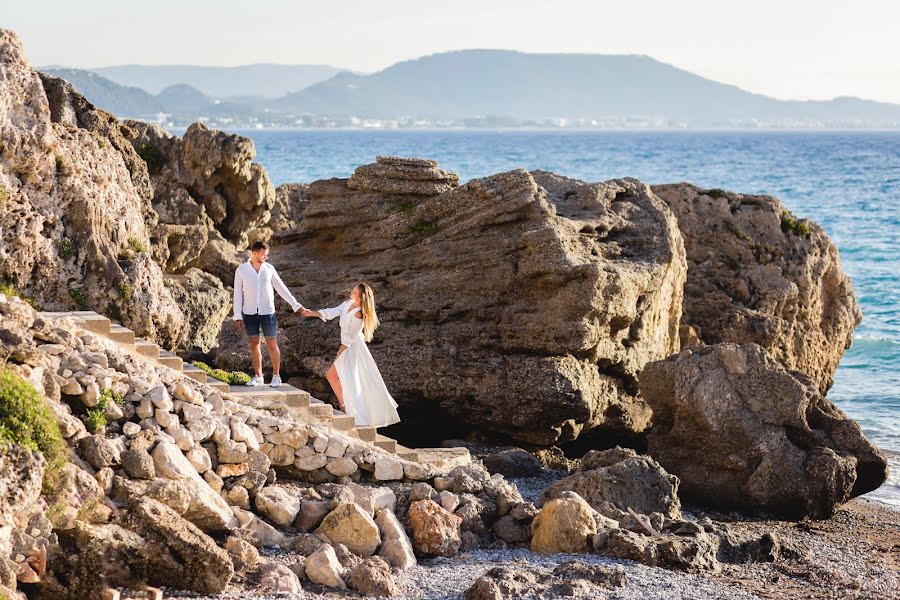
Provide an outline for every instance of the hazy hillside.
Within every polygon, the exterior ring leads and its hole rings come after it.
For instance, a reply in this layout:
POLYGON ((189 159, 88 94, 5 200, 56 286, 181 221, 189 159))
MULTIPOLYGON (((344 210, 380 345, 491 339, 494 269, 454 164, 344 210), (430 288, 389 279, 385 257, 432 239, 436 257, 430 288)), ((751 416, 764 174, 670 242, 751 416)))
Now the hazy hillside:
POLYGON ((201 80, 166 85, 155 96, 141 89, 120 85, 93 72, 73 69, 46 69, 50 73, 67 79, 97 105, 122 116, 145 117, 165 112, 168 125, 184 126, 198 119, 226 128, 250 127, 433 126, 479 126, 502 127, 541 126, 592 127, 807 127, 811 128, 840 127, 900 128, 900 106, 846 97, 825 101, 782 101, 704 78, 644 56, 536 54, 491 50, 467 50, 433 55, 397 64, 369 76, 342 72, 299 91, 274 99, 264 97, 263 91, 276 89, 273 82, 247 90, 249 79, 217 80, 219 95, 204 92, 205 74, 251 72, 264 79, 282 68, 287 75, 295 68, 261 64, 238 68, 152 67, 109 67, 133 74, 144 72, 158 78, 165 73, 196 74, 201 80))
POLYGON ((215 67, 184 65, 124 65, 95 68, 91 70, 121 85, 136 86, 156 95, 169 86, 180 84, 189 84, 208 96, 219 98, 242 96, 276 98, 302 90, 310 85, 329 79, 341 70, 325 65, 295 65, 255 64, 231 67, 215 67))
POLYGON ((554 118, 600 120, 638 118, 655 118, 697 126, 720 126, 742 121, 823 120, 836 123, 870 122, 885 125, 900 125, 900 106, 848 98, 824 102, 790 102, 777 100, 704 78, 644 56, 536 54, 491 50, 468 50, 433 55, 397 64, 377 73, 364 76, 343 73, 280 100, 276 105, 283 110, 337 115, 344 114, 381 118, 404 115, 448 119, 493 115, 522 120, 541 120, 554 118))
POLYGON ((143 90, 136 87, 121 86, 93 72, 77 69, 55 68, 41 69, 49 74, 69 81, 77 90, 94 103, 102 108, 121 116, 132 116, 136 117, 153 115, 165 110, 163 103, 156 97, 143 90))

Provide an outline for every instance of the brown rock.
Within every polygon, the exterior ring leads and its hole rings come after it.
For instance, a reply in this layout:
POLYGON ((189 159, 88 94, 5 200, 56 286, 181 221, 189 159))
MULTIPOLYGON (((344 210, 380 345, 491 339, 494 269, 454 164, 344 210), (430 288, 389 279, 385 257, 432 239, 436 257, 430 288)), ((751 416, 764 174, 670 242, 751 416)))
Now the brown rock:
POLYGON ((875 489, 886 479, 886 457, 864 437, 859 425, 819 394, 817 385, 800 372, 789 372, 757 345, 720 344, 686 350, 676 356, 647 366, 641 377, 641 392, 653 408, 655 425, 648 438, 650 454, 668 470, 680 478, 683 497, 699 504, 770 512, 788 518, 812 517, 826 518, 850 498, 875 489))
POLYGON ((588 551, 591 537, 598 531, 593 510, 582 498, 570 493, 569 497, 554 499, 545 504, 538 515, 534 518, 531 528, 531 551, 547 554, 565 552, 574 553, 588 551))
POLYGON ((453 556, 458 552, 461 543, 460 532, 461 518, 447 511, 432 500, 419 500, 411 503, 407 513, 413 535, 413 546, 418 554, 428 556, 453 556))
POLYGON ((354 553, 364 557, 374 554, 381 542, 378 528, 371 516, 355 503, 344 503, 339 505, 325 517, 317 532, 325 535, 334 544, 344 544, 354 553))
MULTIPOLYGON (((403 200, 387 192, 374 192, 354 174, 353 182, 333 179, 310 184, 298 228, 276 248, 281 276, 289 287, 315 280, 321 285, 303 301, 314 306, 335 304, 338 290, 345 288, 348 265, 379 280, 376 292, 383 323, 374 355, 406 418, 413 419, 419 401, 472 427, 498 432, 538 445, 573 439, 585 430, 601 427, 627 434, 645 430, 651 413, 636 394, 635 377, 645 363, 678 351, 681 292, 687 272, 682 243, 672 212, 643 184, 632 179, 590 184, 545 173, 518 170, 478 179, 442 194, 403 200), (441 297, 441 308, 434 307, 434 297, 441 297)), ((307 390, 323 384, 318 366, 334 358, 323 353, 333 336, 332 327, 307 321, 302 328, 290 326, 298 317, 285 318, 285 364, 296 365, 307 390)), ((216 356, 220 366, 242 368, 247 357, 226 350, 216 356)), ((220 339, 220 349, 234 346, 233 334, 226 329, 220 339)))
POLYGON ((365 559, 351 571, 348 580, 351 586, 364 596, 393 597, 399 592, 389 564, 381 558, 376 556, 372 556, 365 559))
POLYGON ((849 277, 842 270, 837 249, 817 224, 807 220, 796 220, 777 198, 701 189, 690 184, 652 186, 653 190, 675 213, 687 252, 688 274, 685 287, 683 323, 692 327, 694 334, 708 344, 726 342, 758 344, 790 370, 798 370, 810 375, 823 395, 831 385, 837 365, 851 341, 852 332, 862 319, 849 277))

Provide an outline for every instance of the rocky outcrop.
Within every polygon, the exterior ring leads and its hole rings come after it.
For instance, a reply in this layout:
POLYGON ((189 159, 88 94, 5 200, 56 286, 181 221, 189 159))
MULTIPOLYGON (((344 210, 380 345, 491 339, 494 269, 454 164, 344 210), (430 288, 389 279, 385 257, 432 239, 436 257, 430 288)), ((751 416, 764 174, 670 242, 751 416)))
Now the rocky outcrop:
POLYGON ((153 230, 153 241, 168 272, 179 273, 193 267, 212 273, 230 284, 235 268, 242 258, 238 251, 247 248, 250 233, 268 223, 275 200, 275 191, 262 167, 252 161, 256 153, 251 139, 210 129, 200 123, 193 124, 180 139, 154 125, 130 120, 125 123, 135 132, 130 141, 147 162, 154 189, 152 205, 159 217, 159 225, 153 230))
POLYGON ((509 600, 529 597, 534 598, 553 598, 570 597, 605 598, 610 588, 623 587, 629 582, 623 568, 604 565, 591 565, 578 561, 571 561, 560 564, 551 571, 545 568, 532 566, 527 569, 503 567, 492 568, 479 578, 464 593, 464 600, 509 600))
POLYGON ((670 519, 680 518, 680 501, 678 495, 678 478, 668 473, 652 458, 637 455, 633 450, 617 448, 600 452, 592 451, 583 460, 579 471, 554 483, 545 490, 540 498, 542 503, 558 498, 565 492, 576 492, 595 509, 603 514, 606 503, 621 511, 634 510, 643 514, 659 513, 670 519))
MULTIPOLYGON (((152 238, 159 218, 150 203, 153 193, 146 163, 129 141, 135 132, 108 113, 96 108, 65 81, 32 71, 19 41, 11 31, 0 31, 0 147, 4 148, 0 161, 0 278, 32 296, 46 309, 93 310, 109 315, 140 334, 177 350, 205 344, 196 338, 187 323, 208 316, 195 306, 180 306, 165 283, 163 271, 153 258, 152 238)), ((209 298, 225 293, 221 286, 211 294, 199 289, 193 296, 209 298)), ((195 240, 179 240, 181 252, 189 252, 195 240)))
POLYGON ((886 457, 864 437, 859 425, 819 394, 818 386, 803 373, 789 371, 757 345, 721 344, 684 350, 681 354, 646 366, 640 378, 641 392, 654 410, 654 425, 648 436, 649 452, 666 469, 680 478, 683 497, 698 504, 767 512, 790 518, 830 516, 841 504, 853 497, 877 488, 886 478, 886 457))
POLYGON ((375 163, 358 167, 348 181, 346 186, 353 190, 373 192, 394 195, 433 196, 446 192, 458 187, 458 175, 438 168, 438 163, 432 160, 417 158, 408 158, 392 156, 378 156, 375 163))
POLYGON ((726 342, 758 344, 789 369, 802 371, 814 380, 823 395, 831 385, 837 365, 851 341, 851 333, 861 320, 861 313, 854 296, 850 279, 842 270, 837 250, 820 226, 811 221, 796 219, 776 198, 702 189, 687 183, 655 186, 653 190, 676 215, 687 253, 688 267, 682 323, 687 326, 686 336, 694 335, 707 344, 726 342))
MULTIPOLYGON (((352 283, 349 273, 367 277, 374 285, 383 326, 370 347, 406 421, 442 415, 469 428, 486 429, 534 444, 550 444, 598 427, 626 434, 644 430, 651 414, 637 394, 636 376, 645 363, 677 352, 682 288, 686 274, 682 243, 672 214, 643 184, 632 179, 590 184, 545 173, 518 170, 478 179, 439 195, 400 196, 377 192, 358 182, 335 179, 311 183, 298 229, 272 250, 282 278, 307 306, 336 305, 341 299, 335 294, 352 283)), ((331 360, 336 335, 333 326, 284 318, 284 360, 313 392, 324 384, 320 374, 331 360)), ((243 368, 247 357, 229 351, 239 344, 227 327, 220 339, 219 363, 229 368, 243 368)))

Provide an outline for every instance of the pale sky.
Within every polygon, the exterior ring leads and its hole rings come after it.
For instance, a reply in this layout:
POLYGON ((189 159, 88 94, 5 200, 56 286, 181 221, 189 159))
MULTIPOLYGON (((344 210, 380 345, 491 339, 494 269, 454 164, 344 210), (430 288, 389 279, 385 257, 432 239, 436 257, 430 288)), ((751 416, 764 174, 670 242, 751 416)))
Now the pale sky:
POLYGON ((643 54, 709 78, 782 99, 824 99, 845 94, 900 104, 900 3, 895 0, 755 0, 740 2, 725 0, 431 0, 150 0, 0 0, 0 27, 11 28, 23 38, 31 64, 93 67, 120 64, 177 64, 232 65, 255 63, 324 64, 371 73, 397 61, 448 50, 476 48, 494 48, 538 52, 643 54))

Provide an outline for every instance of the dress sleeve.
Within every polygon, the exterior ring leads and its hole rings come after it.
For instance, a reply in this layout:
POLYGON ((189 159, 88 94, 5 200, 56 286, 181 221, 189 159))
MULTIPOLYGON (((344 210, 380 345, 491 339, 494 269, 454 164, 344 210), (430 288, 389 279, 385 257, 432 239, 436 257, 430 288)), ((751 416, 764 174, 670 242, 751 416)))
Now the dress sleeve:
POLYGON ((323 321, 328 321, 335 318, 340 316, 344 310, 348 300, 336 307, 318 310, 320 317, 323 321))

